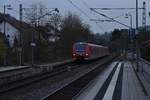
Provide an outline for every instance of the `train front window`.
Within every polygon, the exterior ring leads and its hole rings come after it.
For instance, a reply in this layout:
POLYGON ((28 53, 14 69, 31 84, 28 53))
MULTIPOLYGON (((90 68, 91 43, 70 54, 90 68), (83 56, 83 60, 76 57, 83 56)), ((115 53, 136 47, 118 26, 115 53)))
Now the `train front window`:
POLYGON ((75 50, 78 51, 85 51, 86 45, 84 44, 76 44, 75 46, 75 50))

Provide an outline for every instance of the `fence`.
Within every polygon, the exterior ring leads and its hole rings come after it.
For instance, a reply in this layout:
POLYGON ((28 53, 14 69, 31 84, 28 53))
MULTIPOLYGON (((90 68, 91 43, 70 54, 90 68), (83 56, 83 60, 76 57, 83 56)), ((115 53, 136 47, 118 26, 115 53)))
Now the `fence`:
POLYGON ((140 62, 139 63, 140 67, 140 71, 141 71, 145 78, 149 83, 150 85, 150 62, 147 61, 141 58, 140 57, 140 62))

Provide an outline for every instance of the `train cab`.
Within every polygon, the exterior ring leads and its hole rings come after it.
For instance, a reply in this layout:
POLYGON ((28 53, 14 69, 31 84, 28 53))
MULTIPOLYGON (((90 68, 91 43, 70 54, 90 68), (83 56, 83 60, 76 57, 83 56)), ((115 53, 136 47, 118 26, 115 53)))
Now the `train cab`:
POLYGON ((76 42, 78 43, 74 43, 73 48, 73 53, 72 54, 74 59, 77 60, 83 60, 94 59, 104 56, 108 55, 108 48, 103 46, 93 44, 89 43, 81 42, 76 42))
POLYGON ((81 59, 88 58, 88 57, 90 53, 88 45, 86 43, 78 42, 80 43, 75 43, 73 47, 73 57, 79 59, 81 59))

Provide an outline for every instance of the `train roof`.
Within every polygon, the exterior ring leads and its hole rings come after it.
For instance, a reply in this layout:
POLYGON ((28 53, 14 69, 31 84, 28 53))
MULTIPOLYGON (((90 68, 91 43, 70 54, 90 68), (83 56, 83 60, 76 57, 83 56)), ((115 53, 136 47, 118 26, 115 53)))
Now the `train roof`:
POLYGON ((90 43, 82 42, 77 42, 73 44, 83 44, 92 46, 99 47, 108 48, 108 47, 100 45, 90 43))

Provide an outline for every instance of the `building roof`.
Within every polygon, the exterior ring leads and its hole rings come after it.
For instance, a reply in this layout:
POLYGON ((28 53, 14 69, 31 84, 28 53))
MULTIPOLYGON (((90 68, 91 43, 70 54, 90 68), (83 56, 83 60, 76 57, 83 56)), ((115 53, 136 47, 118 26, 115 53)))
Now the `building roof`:
POLYGON ((22 21, 22 22, 13 17, 8 14, 5 15, 0 13, 0 22, 2 23, 4 21, 4 17, 6 22, 7 22, 17 29, 22 31, 26 33, 27 32, 32 32, 30 31, 35 32, 36 32, 36 28, 35 30, 33 27, 26 23, 22 21))
POLYGON ((0 13, 0 22, 1 24, 4 20, 5 17, 6 22, 7 22, 17 29, 22 31, 24 33, 30 33, 31 35, 32 31, 34 33, 39 33, 39 32, 43 34, 41 35, 45 37, 46 36, 54 35, 49 33, 48 34, 49 30, 53 30, 57 33, 60 33, 60 31, 52 26, 48 25, 50 26, 48 26, 49 28, 41 26, 37 27, 38 28, 33 27, 30 25, 22 21, 22 22, 13 17, 8 14, 4 15, 5 14, 0 13))

